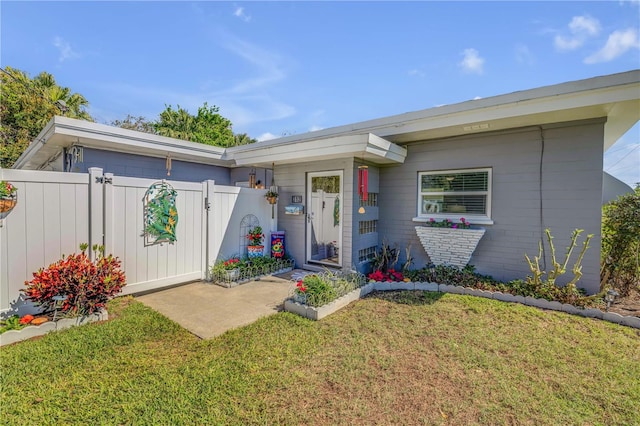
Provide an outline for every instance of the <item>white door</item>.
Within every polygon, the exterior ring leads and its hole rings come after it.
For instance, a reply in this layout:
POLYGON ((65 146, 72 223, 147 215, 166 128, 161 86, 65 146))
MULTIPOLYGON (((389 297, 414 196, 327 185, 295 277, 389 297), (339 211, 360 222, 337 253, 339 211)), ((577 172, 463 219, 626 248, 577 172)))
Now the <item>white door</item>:
POLYGON ((307 173, 307 221, 306 244, 306 259, 308 263, 330 266, 342 266, 342 255, 343 199, 343 171, 338 171, 307 173))

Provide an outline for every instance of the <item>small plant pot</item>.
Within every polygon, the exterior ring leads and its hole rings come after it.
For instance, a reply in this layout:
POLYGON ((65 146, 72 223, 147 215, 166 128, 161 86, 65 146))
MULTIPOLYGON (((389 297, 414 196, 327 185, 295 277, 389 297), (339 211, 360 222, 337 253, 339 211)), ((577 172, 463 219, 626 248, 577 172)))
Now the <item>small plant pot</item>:
POLYGON ((277 197, 266 197, 269 204, 273 205, 277 203, 277 197))
POLYGON ((262 257, 264 253, 264 246, 262 245, 249 245, 247 248, 247 254, 249 258, 262 257))
POLYGON ((230 270, 225 270, 225 275, 227 280, 230 281, 235 281, 238 279, 240 272, 240 270, 238 269, 234 269, 230 270))
POLYGON ((4 213, 9 212, 14 208, 17 203, 17 199, 13 198, 2 198, 4 199, 0 199, 0 213, 4 213))

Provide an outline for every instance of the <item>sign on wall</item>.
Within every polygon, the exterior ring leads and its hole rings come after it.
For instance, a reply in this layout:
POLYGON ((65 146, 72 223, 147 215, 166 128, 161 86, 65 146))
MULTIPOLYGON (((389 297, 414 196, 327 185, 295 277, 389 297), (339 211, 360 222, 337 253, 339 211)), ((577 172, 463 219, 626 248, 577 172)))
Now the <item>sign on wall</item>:
POLYGON ((177 192, 172 186, 165 181, 153 183, 147 190, 143 199, 144 205, 144 229, 145 245, 152 245, 164 242, 168 242, 172 243, 176 241, 176 228, 178 220, 178 215, 176 205, 177 192))

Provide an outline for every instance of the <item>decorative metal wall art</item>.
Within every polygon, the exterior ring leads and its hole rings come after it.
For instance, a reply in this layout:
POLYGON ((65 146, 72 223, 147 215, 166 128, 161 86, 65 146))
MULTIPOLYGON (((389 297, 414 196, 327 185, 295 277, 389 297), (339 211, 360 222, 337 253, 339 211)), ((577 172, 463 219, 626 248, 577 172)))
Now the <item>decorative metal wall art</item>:
POLYGON ((144 205, 144 229, 145 245, 152 245, 164 242, 168 242, 172 243, 176 241, 176 228, 178 221, 178 214, 176 205, 177 191, 169 184, 165 181, 161 181, 153 184, 148 188, 143 199, 144 205))

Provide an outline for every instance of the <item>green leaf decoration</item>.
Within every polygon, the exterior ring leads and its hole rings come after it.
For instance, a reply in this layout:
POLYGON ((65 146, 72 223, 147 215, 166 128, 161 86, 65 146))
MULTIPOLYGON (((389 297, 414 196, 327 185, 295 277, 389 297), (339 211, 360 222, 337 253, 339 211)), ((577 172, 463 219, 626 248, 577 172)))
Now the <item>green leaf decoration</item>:
POLYGON ((146 192, 144 199, 145 205, 144 212, 145 226, 144 233, 147 245, 157 244, 163 242, 168 242, 172 243, 176 241, 176 228, 178 221, 178 214, 176 204, 177 192, 172 186, 165 182, 157 182, 150 186, 146 192))

